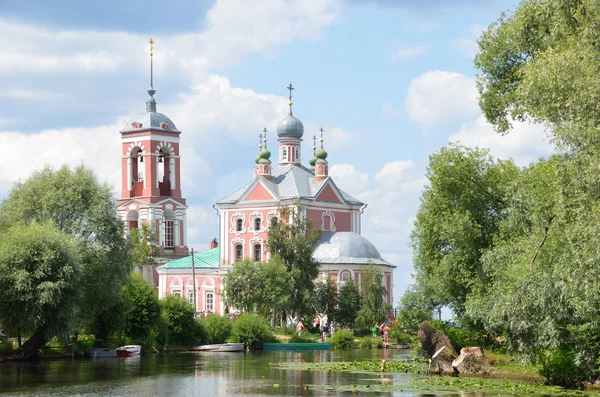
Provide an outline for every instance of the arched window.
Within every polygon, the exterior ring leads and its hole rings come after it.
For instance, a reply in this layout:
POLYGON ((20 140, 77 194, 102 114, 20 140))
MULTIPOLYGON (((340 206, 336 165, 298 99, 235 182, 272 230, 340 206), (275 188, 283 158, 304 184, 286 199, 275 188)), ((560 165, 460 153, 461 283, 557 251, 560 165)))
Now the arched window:
POLYGON ((213 293, 207 293, 206 296, 206 310, 211 311, 215 310, 214 309, 214 297, 213 293))
POLYGON ((175 214, 172 209, 167 209, 164 213, 165 219, 163 225, 164 230, 163 231, 163 236, 164 240, 162 245, 167 248, 173 248, 175 245, 175 214))
POLYGON ((260 262, 262 259, 262 248, 260 244, 254 244, 253 249, 253 255, 254 259, 256 262, 260 262))
POLYGON ((254 230, 256 231, 260 231, 261 227, 261 221, 262 221, 260 217, 256 217, 254 220, 254 230))
POLYGON ((178 291, 174 291, 173 294, 173 295, 178 297, 181 298, 181 291, 177 290, 178 291))
POLYGON ((295 147, 295 161, 299 162, 300 155, 299 152, 299 147, 297 147, 299 146, 295 147))
POLYGON ((243 245, 241 244, 236 244, 235 247, 235 259, 236 261, 244 259, 243 258, 243 245))
POLYGON ((193 305, 194 303, 194 296, 195 296, 193 291, 190 291, 188 295, 188 299, 189 303, 193 305))
POLYGON ((282 149, 282 159, 283 161, 287 161, 288 157, 288 151, 286 146, 285 145, 282 149))
POLYGON ((271 226, 275 225, 278 221, 278 217, 274 216, 270 219, 270 224, 271 226))
POLYGON ((236 221, 236 230, 237 232, 241 232, 243 227, 243 220, 241 218, 237 218, 236 221))

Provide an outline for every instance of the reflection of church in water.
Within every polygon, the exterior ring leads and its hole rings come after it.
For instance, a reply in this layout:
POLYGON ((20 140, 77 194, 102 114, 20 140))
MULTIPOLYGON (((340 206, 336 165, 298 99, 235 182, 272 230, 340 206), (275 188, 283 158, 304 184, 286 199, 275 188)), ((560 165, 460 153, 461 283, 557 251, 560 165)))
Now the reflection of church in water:
POLYGON ((197 309, 223 314, 225 309, 222 297, 222 277, 235 261, 248 258, 258 261, 266 261, 270 256, 266 244, 268 227, 279 206, 300 205, 302 217, 323 230, 312 254, 321 265, 321 277, 328 277, 339 286, 351 278, 360 284, 361 269, 371 262, 383 272, 383 284, 387 291, 386 302, 391 304, 393 293, 393 265, 383 259, 373 244, 361 235, 361 217, 366 205, 338 188, 328 173, 328 153, 324 148, 323 129, 318 150, 314 136, 313 154, 307 167, 301 164, 304 126, 292 113, 292 84, 288 88, 290 92, 289 113, 277 124, 278 151, 276 160, 267 147, 266 129, 253 165, 254 179, 218 202, 220 222, 218 244, 215 238, 207 251, 194 253, 195 284, 192 277, 192 259, 187 246, 186 200, 182 197, 180 173, 180 137, 182 133, 168 117, 157 112, 154 90, 151 85, 145 111, 132 117, 121 131, 122 141, 122 192, 117 204, 118 215, 125 221, 127 231, 139 227, 143 221, 155 225, 160 254, 159 265, 145 268, 145 277, 154 281, 158 286, 159 297, 176 294, 196 303, 197 309))

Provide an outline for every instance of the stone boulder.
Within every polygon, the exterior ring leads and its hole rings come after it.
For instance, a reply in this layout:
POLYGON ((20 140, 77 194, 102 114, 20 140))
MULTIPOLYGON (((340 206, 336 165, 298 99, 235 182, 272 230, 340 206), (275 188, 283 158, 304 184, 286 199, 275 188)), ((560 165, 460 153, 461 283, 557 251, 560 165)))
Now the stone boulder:
POLYGON ((442 332, 435 328, 428 322, 422 322, 418 328, 418 336, 421 348, 425 350, 430 357, 432 362, 436 365, 438 372, 448 372, 455 373, 456 369, 451 364, 457 359, 458 355, 448 337, 442 332))

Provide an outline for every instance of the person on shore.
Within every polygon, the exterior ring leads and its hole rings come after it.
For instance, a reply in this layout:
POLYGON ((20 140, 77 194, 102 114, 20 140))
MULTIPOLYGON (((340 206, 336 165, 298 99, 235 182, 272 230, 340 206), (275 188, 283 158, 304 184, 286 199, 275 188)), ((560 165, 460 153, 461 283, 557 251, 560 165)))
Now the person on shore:
POLYGON ((379 334, 379 327, 377 322, 376 322, 373 327, 372 331, 373 339, 376 339, 379 334))
POLYGON ((378 330, 379 336, 383 342, 384 331, 383 331, 385 323, 383 321, 379 326, 378 330))
POLYGON ((328 332, 329 332, 329 328, 327 324, 325 323, 322 328, 321 331, 322 338, 321 336, 321 342, 324 342, 328 332))
POLYGON ((302 321, 299 321, 296 326, 296 331, 298 334, 298 336, 301 336, 304 329, 304 325, 303 325, 302 321))
POLYGON ((335 327, 333 323, 331 323, 330 333, 331 337, 333 337, 335 332, 335 327))
POLYGON ((386 322, 386 324, 383 329, 383 339, 384 343, 389 343, 389 337, 390 329, 386 322))

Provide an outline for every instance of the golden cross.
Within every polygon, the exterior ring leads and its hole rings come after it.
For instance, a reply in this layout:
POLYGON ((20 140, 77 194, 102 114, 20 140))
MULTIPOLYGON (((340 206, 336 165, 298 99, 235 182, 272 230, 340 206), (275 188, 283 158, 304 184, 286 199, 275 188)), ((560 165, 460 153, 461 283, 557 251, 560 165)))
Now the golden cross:
POLYGON ((150 55, 152 58, 153 54, 153 44, 155 43, 151 37, 149 41, 148 41, 150 44, 150 55))

